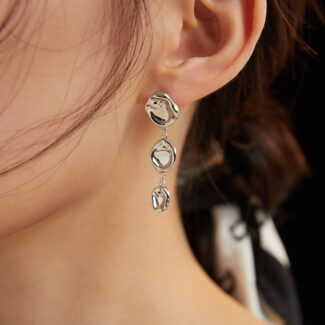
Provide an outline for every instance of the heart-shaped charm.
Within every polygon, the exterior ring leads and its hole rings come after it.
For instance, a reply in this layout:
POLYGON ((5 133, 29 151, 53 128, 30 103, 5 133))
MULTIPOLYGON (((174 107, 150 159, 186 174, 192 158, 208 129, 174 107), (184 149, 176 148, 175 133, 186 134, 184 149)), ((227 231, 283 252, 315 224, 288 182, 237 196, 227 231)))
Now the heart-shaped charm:
POLYGON ((157 125, 162 127, 172 125, 179 116, 179 109, 178 107, 167 94, 160 92, 150 97, 147 102, 145 106, 147 112, 152 121, 157 125))
POLYGON ((156 188, 155 188, 152 193, 152 206, 154 210, 158 211, 162 211, 166 210, 169 206, 170 202, 170 194, 169 190, 165 187, 164 186, 160 186, 156 188))
POLYGON ((150 158, 153 165, 157 170, 157 171, 162 172, 166 171, 172 168, 176 160, 176 149, 168 140, 164 139, 159 141, 153 146, 151 153, 150 158))

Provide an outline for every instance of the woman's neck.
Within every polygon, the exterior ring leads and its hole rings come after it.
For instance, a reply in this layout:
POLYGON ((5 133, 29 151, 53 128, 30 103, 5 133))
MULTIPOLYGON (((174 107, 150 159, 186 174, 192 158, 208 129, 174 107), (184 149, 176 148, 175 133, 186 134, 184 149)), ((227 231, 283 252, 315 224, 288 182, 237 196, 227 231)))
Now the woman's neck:
MULTIPOLYGON (((143 202, 132 202, 132 194, 128 198, 122 197, 115 193, 116 197, 112 200, 114 194, 103 190, 96 193, 83 202, 2 239, 0 245, 0 324, 107 324, 108 319, 111 324, 131 323, 133 319, 142 324, 149 320, 156 324, 158 319, 165 313, 171 315, 179 313, 183 305, 196 298, 199 285, 208 281, 196 261, 187 242, 175 202, 163 213, 154 213, 143 194, 143 202), (110 202, 116 202, 115 206, 103 206, 104 198, 110 194, 110 202), (141 210, 132 208, 132 203, 144 206, 141 210), (176 301, 181 296, 184 301, 176 301), (120 203, 125 198, 125 205, 120 203)), ((131 193, 137 189, 130 188, 131 193)))
MULTIPOLYGON (((124 205, 115 204, 120 208, 98 207, 98 203, 108 194, 104 191, 96 194, 81 204, 46 219, 0 240, 0 324, 12 324, 54 325, 61 324, 191 324, 214 324, 218 321, 223 324, 238 324, 239 318, 242 324, 260 324, 241 306, 230 298, 210 279, 194 257, 186 238, 177 205, 173 204, 163 213, 153 213, 151 206, 143 204, 142 211, 133 209, 128 199, 124 205)), ((116 198, 116 202, 124 197, 116 198)))
MULTIPOLYGON (((146 201, 144 193, 142 202, 133 202, 132 197, 128 199, 102 189, 83 202, 2 239, 0 245, 0 324, 74 324, 91 323, 96 324, 119 317, 123 318, 137 314, 141 309, 144 314, 156 306, 160 305, 163 299, 169 300, 174 294, 171 289, 182 290, 180 280, 191 283, 192 268, 195 263, 185 237, 176 206, 172 203, 169 209, 162 213, 155 213, 146 201), (110 205, 104 206, 105 198, 108 194, 110 205), (135 209, 133 204, 143 205, 142 209, 135 209), (114 207, 111 202, 116 202, 114 207)), ((132 189, 129 184, 130 193, 136 193, 136 188, 132 189)))
MULTIPOLYGON (((0 239, 0 324, 12 324, 36 325, 95 324, 214 324, 218 321, 223 324, 238 324, 238 317, 248 318, 247 324, 255 324, 254 320, 245 309, 232 301, 208 276, 196 260, 186 238, 176 197, 176 179, 179 160, 167 175, 167 186, 171 193, 171 205, 163 212, 153 211, 151 204, 151 191, 159 181, 159 175, 150 164, 149 157, 150 149, 159 135, 156 128, 142 129, 145 122, 137 123, 137 128, 128 128, 128 142, 121 143, 119 157, 103 177, 101 183, 86 194, 50 215, 42 217, 40 221, 0 239)), ((177 148, 182 148, 191 115, 182 114, 188 118, 180 122, 178 128, 169 130, 170 139, 177 148)), ((93 125, 93 134, 104 134, 106 129, 113 131, 105 119, 97 130, 93 125)), ((89 132, 83 140, 93 142, 89 132)))

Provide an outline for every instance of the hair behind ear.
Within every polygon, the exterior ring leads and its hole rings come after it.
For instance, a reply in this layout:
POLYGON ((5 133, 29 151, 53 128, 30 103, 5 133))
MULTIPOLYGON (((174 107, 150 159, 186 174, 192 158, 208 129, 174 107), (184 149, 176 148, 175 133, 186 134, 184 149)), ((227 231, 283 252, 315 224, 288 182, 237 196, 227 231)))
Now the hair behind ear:
MULTIPOLYGON (((310 175, 310 168, 303 153, 292 132, 290 123, 285 108, 272 98, 268 91, 269 86, 285 65, 286 60, 294 53, 294 47, 297 40, 295 36, 302 24, 307 1, 286 1, 287 5, 282 12, 279 1, 274 0, 268 2, 268 15, 263 33, 249 62, 236 78, 229 84, 202 100, 194 116, 184 148, 180 170, 180 184, 185 184, 180 189, 181 206, 185 206, 186 202, 191 201, 193 193, 189 189, 191 185, 199 182, 214 183, 214 199, 219 202, 224 203, 224 195, 229 202, 248 202, 251 195, 258 196, 267 211, 274 212, 303 177, 310 175), (205 166, 205 162, 214 154, 211 150, 211 143, 220 141, 225 153, 225 158, 222 165, 217 165, 208 170, 205 166), (284 16, 287 11, 296 13, 294 17, 284 16), (219 189, 220 181, 224 186, 219 189)), ((200 202, 197 202, 197 209, 200 209, 200 202)))

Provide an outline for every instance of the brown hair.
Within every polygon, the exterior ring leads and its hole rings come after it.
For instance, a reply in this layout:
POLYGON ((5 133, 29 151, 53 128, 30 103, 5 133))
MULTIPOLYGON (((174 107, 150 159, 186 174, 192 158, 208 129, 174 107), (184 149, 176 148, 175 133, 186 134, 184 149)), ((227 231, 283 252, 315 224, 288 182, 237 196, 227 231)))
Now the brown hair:
MULTIPOLYGON (((304 23, 307 8, 313 8, 321 18, 321 10, 315 0, 269 0, 268 5, 268 13, 265 27, 251 59, 236 79, 221 89, 203 99, 193 117, 182 155, 182 159, 178 177, 178 194, 184 225, 191 245, 200 262, 209 273, 212 259, 211 246, 212 230, 209 209, 215 203, 235 202, 241 206, 243 215, 247 216, 253 197, 266 211, 274 212, 303 177, 309 174, 310 170, 303 154, 291 131, 292 127, 284 108, 272 98, 268 92, 268 87, 293 55, 296 42, 300 43, 308 52, 313 52, 299 35, 304 23)), ((111 37, 116 49, 115 59, 100 86, 83 106, 75 109, 76 118, 68 129, 39 152, 34 155, 0 170, 0 177, 42 155, 60 143, 96 116, 97 112, 120 91, 126 79, 137 73, 134 68, 144 50, 144 39, 150 29, 149 16, 145 0, 124 0, 117 2, 113 1, 110 16, 112 29, 111 37)), ((19 1, 17 0, 0 25, 0 43, 3 43, 8 35, 10 21, 19 21, 19 1)))
MULTIPOLYGON (((114 52, 113 60, 108 67, 102 67, 107 71, 105 76, 88 100, 65 115, 60 116, 54 120, 46 121, 36 127, 43 127, 48 124, 52 125, 59 124, 68 118, 73 121, 71 125, 56 138, 33 155, 11 163, 3 168, 0 167, 0 177, 42 156, 87 124, 87 122, 91 122, 107 103, 121 91, 127 79, 133 78, 143 69, 139 62, 141 57, 144 53, 145 38, 150 34, 149 14, 145 0, 134 1, 132 0, 124 0, 122 1, 113 1, 104 9, 100 28, 103 30, 109 26, 109 42, 113 44, 114 52)), ((0 44, 3 48, 6 42, 14 30, 18 34, 24 31, 24 24, 27 21, 22 18, 27 15, 29 8, 28 2, 17 0, 12 3, 2 21, 0 21, 0 44)), ((149 57, 151 48, 148 48, 143 65, 149 57)), ((34 128, 25 130, 15 138, 19 136, 23 136, 34 128)), ((43 5, 42 10, 46 10, 46 2, 36 4, 39 6, 43 5)), ((1 152, 4 148, 0 148, 0 156, 1 152)), ((40 27, 43 22, 39 22, 40 27)), ((15 38, 19 38, 15 34, 15 38)))
POLYGON ((288 60, 294 57, 296 44, 300 44, 304 50, 312 54, 316 54, 300 36, 305 25, 305 15, 313 10, 324 23, 322 12, 317 2, 312 0, 268 0, 268 13, 265 27, 251 59, 235 80, 216 92, 203 99, 195 113, 183 151, 183 157, 180 168, 179 183, 179 195, 180 205, 183 212, 183 223, 192 248, 199 261, 209 274, 214 278, 214 266, 213 221, 209 211, 213 205, 223 203, 234 203, 239 207, 243 218, 249 225, 252 221, 253 211, 260 208, 274 216, 279 207, 304 177, 311 175, 311 170, 301 149, 292 132, 293 127, 286 109, 272 97, 268 88, 286 65, 288 60))

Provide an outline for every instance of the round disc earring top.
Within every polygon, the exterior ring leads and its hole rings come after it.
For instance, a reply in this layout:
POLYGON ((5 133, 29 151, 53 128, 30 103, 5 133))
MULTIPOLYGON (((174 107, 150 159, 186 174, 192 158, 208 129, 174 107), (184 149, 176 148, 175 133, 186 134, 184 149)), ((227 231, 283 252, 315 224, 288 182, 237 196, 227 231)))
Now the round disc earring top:
POLYGON ((161 92, 156 94, 149 98, 147 102, 145 107, 148 114, 152 121, 157 125, 161 127, 172 125, 179 116, 179 109, 178 107, 167 94, 161 92))

